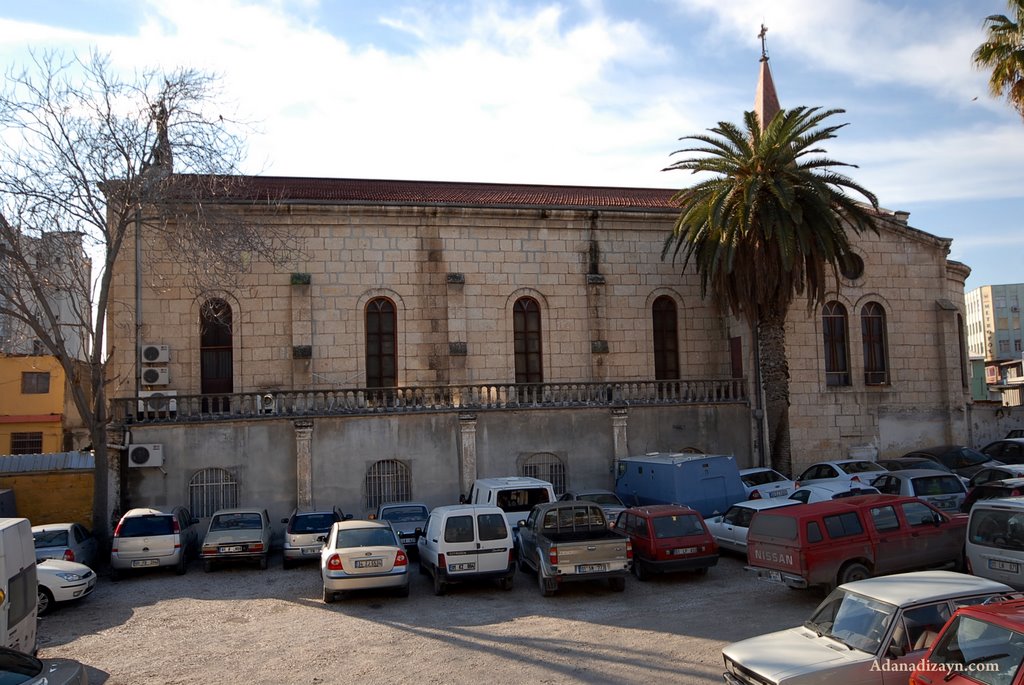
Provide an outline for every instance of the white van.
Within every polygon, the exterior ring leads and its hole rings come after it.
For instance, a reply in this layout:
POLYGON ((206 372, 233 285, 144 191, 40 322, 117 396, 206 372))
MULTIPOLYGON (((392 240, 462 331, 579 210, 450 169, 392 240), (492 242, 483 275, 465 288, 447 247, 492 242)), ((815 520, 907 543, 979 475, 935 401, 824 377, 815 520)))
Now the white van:
POLYGON ((1006 583, 1018 590, 1024 590, 1024 496, 1000 499, 978 500, 971 509, 965 549, 970 570, 974 575, 1006 583))
POLYGON ((556 501, 554 487, 550 482, 530 477, 499 477, 479 479, 475 481, 465 503, 495 506, 504 511, 509 527, 515 530, 520 520, 525 520, 535 505, 556 501))
POLYGON ((38 588, 34 543, 30 522, 24 518, 0 518, 0 627, 2 634, 0 645, 25 653, 34 655, 37 651, 36 636, 38 588))
POLYGON ((464 504, 439 507, 430 512, 424 529, 417 531, 417 547, 420 573, 432 575, 435 595, 443 595, 448 584, 470 580, 497 579, 503 590, 512 590, 515 570, 515 557, 512 533, 502 510, 494 506, 464 504))

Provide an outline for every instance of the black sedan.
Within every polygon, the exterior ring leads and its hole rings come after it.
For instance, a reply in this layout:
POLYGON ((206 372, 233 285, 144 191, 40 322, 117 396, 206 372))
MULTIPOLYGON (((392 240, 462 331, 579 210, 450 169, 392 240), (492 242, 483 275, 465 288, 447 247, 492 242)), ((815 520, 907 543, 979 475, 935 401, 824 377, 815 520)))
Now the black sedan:
POLYGON ((953 445, 942 445, 914 450, 904 455, 903 458, 920 458, 929 459, 943 464, 958 475, 969 478, 982 468, 1003 465, 1001 462, 969 447, 953 445))

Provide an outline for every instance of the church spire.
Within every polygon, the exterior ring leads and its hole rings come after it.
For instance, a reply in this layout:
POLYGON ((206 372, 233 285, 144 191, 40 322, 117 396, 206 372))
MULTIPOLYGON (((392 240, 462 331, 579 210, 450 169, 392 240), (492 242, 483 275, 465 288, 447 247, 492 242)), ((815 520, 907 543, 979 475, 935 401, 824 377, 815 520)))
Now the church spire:
POLYGON ((758 36, 761 40, 762 48, 762 55, 760 61, 760 72, 756 90, 754 109, 759 119, 762 132, 781 109, 771 74, 765 40, 767 29, 762 23, 758 36))

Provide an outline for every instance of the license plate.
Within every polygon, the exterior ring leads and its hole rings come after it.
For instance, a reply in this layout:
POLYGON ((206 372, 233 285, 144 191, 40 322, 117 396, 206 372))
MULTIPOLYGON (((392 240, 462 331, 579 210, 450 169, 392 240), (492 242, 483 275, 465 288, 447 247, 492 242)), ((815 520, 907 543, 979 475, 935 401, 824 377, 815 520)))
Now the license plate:
POLYGON ((767 572, 762 572, 761 577, 765 578, 770 581, 775 582, 782 582, 782 577, 780 571, 769 571, 767 572))
POLYGON ((689 547, 685 548, 678 548, 672 551, 674 555, 686 555, 695 553, 697 551, 697 547, 689 547))
POLYGON ((576 573, 586 573, 603 572, 607 570, 606 564, 585 564, 581 565, 576 565, 576 573))
POLYGON ((448 569, 450 572, 461 571, 472 571, 476 570, 476 562, 466 562, 464 563, 457 563, 448 565, 448 569))
POLYGON ((219 553, 236 553, 244 551, 244 546, 237 545, 235 546, 223 546, 219 548, 219 553))
POLYGON ((777 490, 769 493, 769 497, 778 497, 783 496, 787 494, 786 490, 777 490))
POLYGON ((1019 573, 1019 564, 1017 563, 990 559, 988 563, 990 569, 999 571, 1010 572, 1015 574, 1019 573))
POLYGON ((321 548, 317 547, 307 547, 302 549, 302 555, 316 555, 321 552, 321 548))
POLYGON ((146 559, 144 560, 134 560, 131 564, 133 568, 147 567, 151 567, 156 566, 160 563, 155 559, 146 559))
POLYGON ((363 559, 361 560, 355 560, 354 565, 355 568, 364 568, 383 567, 383 559, 363 559))

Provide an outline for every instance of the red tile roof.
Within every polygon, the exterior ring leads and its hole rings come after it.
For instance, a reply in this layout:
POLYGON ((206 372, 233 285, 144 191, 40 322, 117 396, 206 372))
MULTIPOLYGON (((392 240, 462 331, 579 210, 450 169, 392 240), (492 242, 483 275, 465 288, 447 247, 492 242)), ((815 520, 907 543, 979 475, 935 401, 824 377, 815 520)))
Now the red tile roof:
POLYGON ((679 211, 670 199, 676 191, 670 189, 628 188, 455 182, 253 176, 231 178, 229 195, 235 200, 304 203, 399 205, 413 205, 514 208, 519 207, 582 209, 613 209, 643 211, 679 211))

